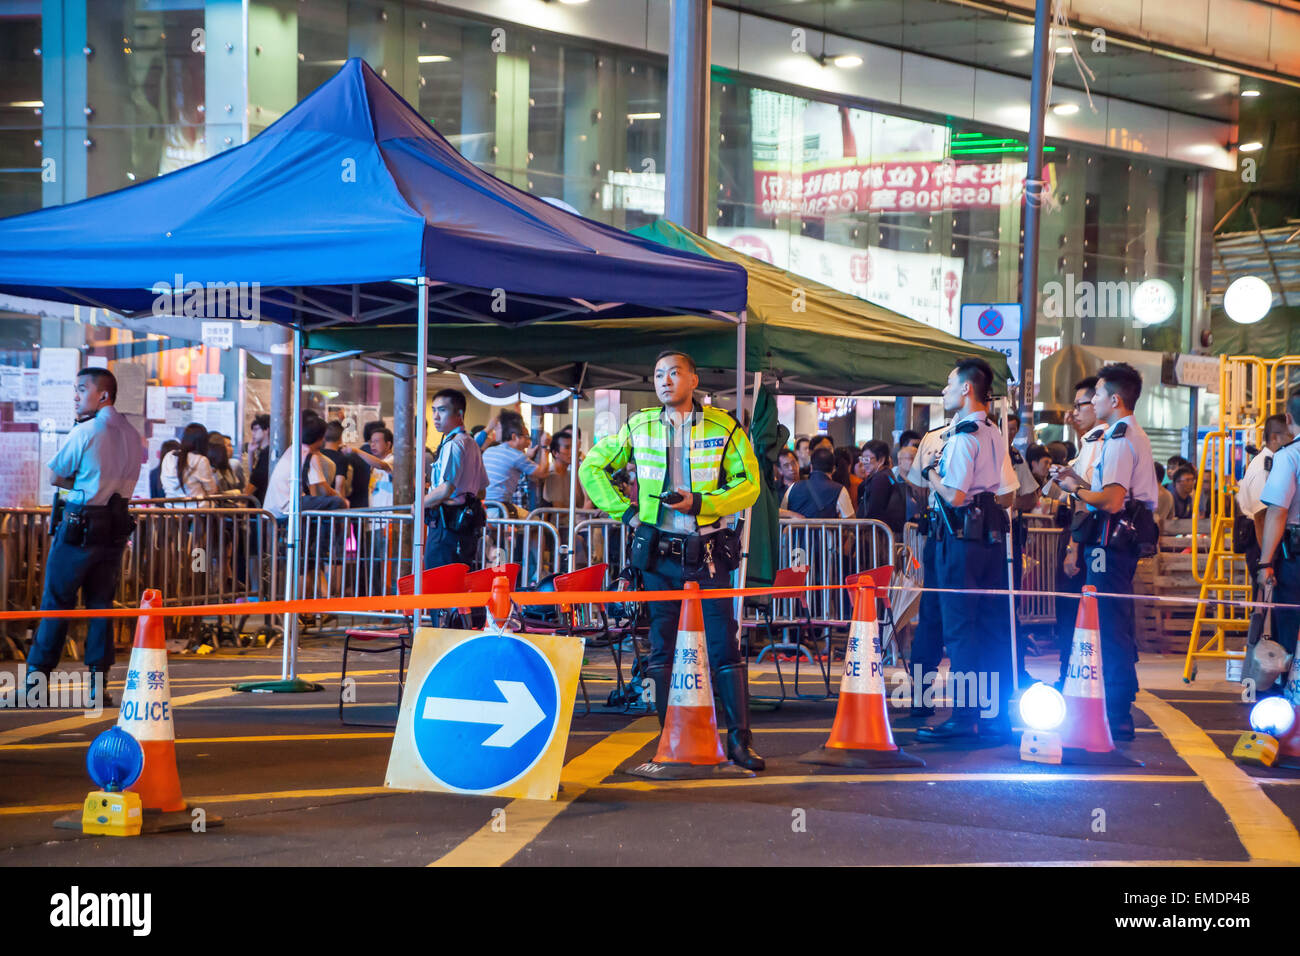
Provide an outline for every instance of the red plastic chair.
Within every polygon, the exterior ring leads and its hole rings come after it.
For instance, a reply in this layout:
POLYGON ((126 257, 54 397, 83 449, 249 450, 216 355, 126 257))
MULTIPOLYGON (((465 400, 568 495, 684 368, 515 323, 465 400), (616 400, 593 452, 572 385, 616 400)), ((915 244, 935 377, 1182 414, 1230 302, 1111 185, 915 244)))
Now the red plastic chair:
MULTIPOLYGON (((515 590, 521 567, 519 563, 510 563, 503 565, 486 568, 465 575, 463 589, 465 593, 481 593, 490 592, 495 579, 499 576, 506 576, 510 591, 515 590)), ((464 626, 468 628, 475 626, 475 611, 482 611, 478 608, 467 607, 458 609, 464 626)))
MULTIPOLYGON (((399 652, 399 677, 397 693, 397 703, 399 708, 404 687, 406 654, 412 642, 412 625, 415 615, 412 611, 405 626, 397 628, 349 628, 345 633, 339 695, 338 714, 341 723, 351 726, 394 726, 390 724, 345 721, 343 715, 344 702, 343 697, 349 653, 354 652, 368 654, 386 653, 395 651, 399 652), (353 646, 353 642, 368 645, 372 642, 389 642, 381 646, 353 646)), ((421 594, 463 594, 468 567, 464 564, 457 563, 424 570, 421 577, 421 594)), ((397 583, 399 596, 414 594, 414 574, 401 577, 397 583)))
MULTIPOLYGON (((815 649, 815 633, 807 593, 809 566, 778 569, 775 573, 772 587, 781 589, 772 594, 772 601, 760 609, 761 622, 752 626, 764 626, 768 642, 756 659, 756 664, 770 651, 776 668, 780 690, 779 697, 752 695, 752 699, 785 701, 791 698, 802 699, 823 700, 833 696, 830 681, 828 662, 819 660, 809 648, 815 649), (820 668, 825 693, 807 694, 800 692, 800 662, 803 657, 820 668), (792 652, 794 656, 794 695, 787 694, 780 657, 781 651, 792 652), (780 621, 776 620, 774 602, 778 599, 792 599, 795 603, 796 616, 780 621), (784 636, 791 628, 797 632, 795 641, 784 640, 778 643, 774 638, 774 632, 779 628, 784 636)), ((747 646, 744 652, 747 660, 748 651, 747 646)))
MULTIPOLYGON (((616 641, 608 641, 610 631, 603 601, 590 604, 599 623, 580 623, 577 606, 560 603, 557 616, 562 623, 555 629, 556 633, 585 638, 589 646, 597 646, 604 640, 608 642, 616 667, 618 688, 622 691, 621 649, 616 641)), ((556 592, 573 592, 598 591, 603 590, 608 567, 605 562, 555 576, 553 581, 556 592)), ((584 715, 591 713, 590 701, 585 682, 585 676, 580 672, 580 686, 584 699, 584 715)))

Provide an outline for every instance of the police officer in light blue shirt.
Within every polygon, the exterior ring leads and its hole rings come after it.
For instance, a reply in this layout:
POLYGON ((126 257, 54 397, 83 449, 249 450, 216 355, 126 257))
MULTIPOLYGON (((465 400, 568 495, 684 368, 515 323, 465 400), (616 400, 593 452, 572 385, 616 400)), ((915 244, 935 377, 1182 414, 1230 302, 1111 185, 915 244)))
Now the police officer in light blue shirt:
MULTIPOLYGON (((111 608, 120 577, 123 552, 135 526, 127 508, 141 469, 142 447, 140 436, 115 407, 117 381, 107 369, 88 366, 77 374, 75 396, 76 426, 47 466, 59 497, 55 504, 53 538, 46 561, 42 610, 75 609, 79 591, 87 609, 111 608)), ((42 619, 27 658, 27 699, 38 701, 48 687, 49 672, 59 661, 67 633, 68 619, 42 619)), ((89 622, 84 659, 91 672, 90 700, 112 705, 104 686, 115 656, 110 621, 96 618, 89 622)))
MULTIPOLYGON (((1279 604, 1300 604, 1300 495, 1296 492, 1300 484, 1300 441, 1293 439, 1275 452, 1259 499, 1266 507, 1260 544, 1259 585, 1273 585, 1272 599, 1279 604)), ((1273 613, 1275 639, 1293 654, 1300 629, 1300 611, 1278 607, 1273 613)), ((1290 394, 1287 404, 1286 425, 1292 437, 1300 433, 1300 387, 1290 394)), ((1261 693, 1269 688, 1258 688, 1261 693)))
MULTIPOLYGON (((978 358, 960 362, 950 374, 943 395, 945 413, 955 413, 950 434, 937 461, 927 464, 921 471, 932 492, 933 512, 930 523, 939 588, 954 590, 1004 590, 1006 586, 1005 539, 1010 530, 1004 507, 1011 502, 1011 494, 1002 495, 1007 449, 1000 429, 987 419, 993 375, 990 365, 978 358)), ((992 743, 1004 742, 1010 735, 1009 701, 1013 688, 1009 623, 1005 595, 942 593, 940 599, 943 632, 957 695, 950 719, 936 726, 919 728, 918 739, 932 741, 981 738, 992 743), (977 693, 982 689, 992 698, 981 700, 977 693)))
MULTIPOLYGON (((1089 519, 1076 524, 1075 538, 1080 544, 1087 585, 1095 586, 1099 594, 1132 594, 1132 582, 1138 559, 1144 551, 1154 553, 1157 535, 1153 513, 1159 496, 1149 439, 1134 419, 1133 411, 1143 388, 1140 374, 1128 364, 1119 363, 1102 367, 1092 402, 1097 420, 1105 426, 1104 440, 1089 486, 1068 466, 1057 466, 1052 470, 1058 484, 1088 507, 1089 519)), ((1131 705, 1138 690, 1133 602, 1126 598, 1098 598, 1098 610, 1103 676, 1110 729, 1116 739, 1135 739, 1131 705)))

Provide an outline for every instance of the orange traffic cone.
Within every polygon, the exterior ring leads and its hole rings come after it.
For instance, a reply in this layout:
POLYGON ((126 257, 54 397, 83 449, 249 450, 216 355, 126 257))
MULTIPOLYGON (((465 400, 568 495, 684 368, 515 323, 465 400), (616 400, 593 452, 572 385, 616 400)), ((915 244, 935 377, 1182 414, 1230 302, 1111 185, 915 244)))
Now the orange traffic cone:
MULTIPOLYGON (((130 733, 140 744, 144 755, 143 769, 137 781, 128 789, 139 794, 146 814, 145 831, 178 827, 190 828, 190 820, 178 777, 163 618, 155 616, 139 618, 119 711, 118 726, 130 733), (158 814, 169 815, 175 818, 159 826, 158 814)), ((141 608, 161 607, 161 591, 150 589, 142 595, 141 608)))
POLYGON ((822 747, 800 758, 801 762, 840 767, 873 769, 924 766, 924 760, 904 753, 894 742, 888 717, 879 632, 875 611, 876 587, 865 574, 855 592, 854 611, 847 644, 836 715, 828 740, 822 747))
POLYGON ((1066 716, 1059 732, 1063 763, 1142 766, 1141 762, 1129 758, 1116 750, 1110 730, 1106 709, 1096 593, 1096 588, 1090 585, 1084 587, 1080 601, 1063 695, 1066 706, 1066 716))
MULTIPOLYGON (((706 777, 753 777, 753 773, 737 766, 725 757, 719 738, 710 677, 710 670, 699 597, 689 597, 682 601, 668 694, 666 716, 655 758, 628 771, 632 775, 654 779, 686 779, 706 777)), ((698 583, 685 582, 684 589, 698 592, 698 583)))

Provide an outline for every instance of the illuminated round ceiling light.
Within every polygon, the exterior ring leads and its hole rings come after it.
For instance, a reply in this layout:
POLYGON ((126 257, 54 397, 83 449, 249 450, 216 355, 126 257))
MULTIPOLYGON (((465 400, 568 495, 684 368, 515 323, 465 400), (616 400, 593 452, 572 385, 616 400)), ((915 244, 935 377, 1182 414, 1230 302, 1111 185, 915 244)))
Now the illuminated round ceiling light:
POLYGON ((833 57, 832 62, 836 67, 847 69, 856 68, 861 66, 863 62, 862 57, 855 54, 844 54, 833 57))
POLYGON ((1263 279, 1252 275, 1245 275, 1234 279, 1226 289, 1223 300, 1223 308, 1230 319, 1240 324, 1254 324, 1263 319, 1271 307, 1273 296, 1271 289, 1263 279))
POLYGON ((1169 319, 1175 312, 1177 304, 1177 295, 1172 285, 1163 279, 1151 278, 1142 282, 1132 291, 1131 310, 1134 319, 1143 326, 1158 325, 1169 319))
POLYGON ((1069 102, 1061 102, 1051 106, 1052 112, 1057 115, 1066 116, 1077 114, 1079 110, 1078 104, 1069 102))
POLYGON ((1243 97, 1257 97, 1261 95, 1261 90, 1252 88, 1250 89, 1243 89, 1240 94, 1243 97))
POLYGON ((1253 152, 1262 149, 1262 142, 1256 141, 1249 141, 1251 142, 1242 143, 1238 148, 1240 152, 1253 152))

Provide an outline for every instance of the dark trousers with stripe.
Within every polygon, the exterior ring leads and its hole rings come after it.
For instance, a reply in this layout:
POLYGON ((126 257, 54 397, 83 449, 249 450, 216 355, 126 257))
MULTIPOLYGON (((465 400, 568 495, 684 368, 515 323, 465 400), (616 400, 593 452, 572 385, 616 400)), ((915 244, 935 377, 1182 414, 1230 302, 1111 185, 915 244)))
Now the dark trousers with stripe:
MULTIPOLYGON (((1129 598, 1098 598, 1098 613, 1103 675, 1108 710, 1114 713, 1126 713, 1136 696, 1138 685, 1136 663, 1138 658, 1136 642, 1134 604, 1129 598)), ((1136 548, 1120 548, 1091 545, 1081 547, 1081 559, 1086 564, 1086 584, 1096 587, 1099 593, 1129 595, 1133 594, 1133 579, 1137 564, 1136 548)))

